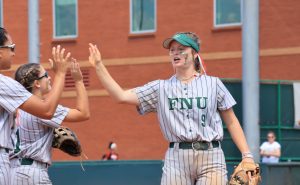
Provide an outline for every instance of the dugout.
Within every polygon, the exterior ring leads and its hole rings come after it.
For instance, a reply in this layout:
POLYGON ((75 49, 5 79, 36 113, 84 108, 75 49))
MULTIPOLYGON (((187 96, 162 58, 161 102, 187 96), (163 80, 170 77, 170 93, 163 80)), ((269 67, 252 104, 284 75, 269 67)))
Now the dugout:
MULTIPOLYGON (((267 132, 271 130, 275 132, 277 139, 276 139, 281 145, 281 154, 280 161, 300 161, 300 129, 294 128, 294 106, 293 81, 269 81, 265 80, 260 82, 260 97, 259 114, 260 122, 259 120, 260 128, 260 143, 266 141, 267 132)), ((240 80, 222 79, 225 85, 231 93, 237 102, 237 105, 234 106, 234 110, 242 125, 243 116, 242 113, 242 84, 240 80)), ((240 161, 241 157, 240 153, 237 148, 234 144, 225 126, 224 129, 224 139, 222 143, 222 147, 226 156, 226 160, 230 162, 240 161)))

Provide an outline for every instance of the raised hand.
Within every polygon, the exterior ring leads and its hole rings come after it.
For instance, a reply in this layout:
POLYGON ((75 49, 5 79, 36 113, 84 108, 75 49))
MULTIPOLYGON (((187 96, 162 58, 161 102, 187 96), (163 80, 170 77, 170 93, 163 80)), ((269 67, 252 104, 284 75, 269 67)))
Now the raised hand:
POLYGON ((89 45, 89 53, 90 53, 89 57, 89 61, 91 64, 91 65, 95 67, 102 62, 102 59, 101 54, 99 50, 96 45, 91 44, 90 42, 89 45))
POLYGON ((70 69, 72 77, 76 83, 76 81, 81 81, 83 79, 82 72, 81 72, 79 64, 76 59, 72 58, 71 61, 72 61, 71 65, 71 69, 70 69))
POLYGON ((52 54, 53 60, 51 59, 49 59, 50 64, 52 68, 55 73, 59 72, 66 73, 69 63, 71 59, 71 57, 70 59, 71 54, 69 51, 66 55, 65 52, 65 48, 62 48, 62 50, 60 45, 57 46, 52 48, 52 54))

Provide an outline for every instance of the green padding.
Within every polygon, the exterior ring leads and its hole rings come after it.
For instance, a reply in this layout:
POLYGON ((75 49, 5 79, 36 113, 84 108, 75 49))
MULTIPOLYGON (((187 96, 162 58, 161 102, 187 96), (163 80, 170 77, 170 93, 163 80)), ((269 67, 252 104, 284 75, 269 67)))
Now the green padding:
POLYGON ((242 99, 242 93, 241 88, 242 90, 242 84, 239 82, 224 82, 224 84, 230 92, 231 94, 234 98, 237 103, 233 108, 236 115, 239 120, 243 120, 242 113, 242 108, 243 104, 242 99))
POLYGON ((225 139, 223 140, 221 146, 222 144, 222 148, 224 152, 225 158, 227 160, 229 160, 232 161, 230 160, 237 161, 233 159, 235 159, 240 160, 241 158, 241 154, 234 143, 233 142, 231 138, 229 139, 225 139))
POLYGON ((277 85, 275 84, 262 84, 264 85, 260 85, 260 123, 261 125, 272 126, 270 125, 277 126, 278 124, 278 117, 277 110, 278 110, 277 106, 278 102, 277 93, 277 85))
POLYGON ((282 149, 282 157, 289 158, 298 158, 299 160, 300 156, 300 141, 298 140, 294 140, 284 141, 285 140, 281 141, 282 149))
MULTIPOLYGON (((159 185, 162 173, 162 169, 163 161, 91 161, 89 162, 84 162, 85 172, 82 171, 79 162, 66 162, 54 163, 54 165, 49 168, 49 174, 53 184, 58 185, 70 185, 68 184, 77 185, 159 185)), ((264 164, 260 164, 261 174, 263 180, 260 185, 297 185, 300 181, 300 163, 286 163, 273 164, 269 165, 264 164)), ((232 173, 234 168, 239 162, 227 162, 228 178, 232 173)))
POLYGON ((289 126, 293 127, 294 125, 294 101, 293 90, 293 86, 291 85, 281 85, 281 121, 283 126, 289 126))
POLYGON ((83 165, 85 171, 83 171, 80 165, 80 162, 66 162, 54 163, 54 165, 49 168, 49 172, 50 178, 55 185, 66 185, 70 184, 75 185, 159 185, 162 171, 162 161, 92 161, 88 162, 84 162, 83 165))

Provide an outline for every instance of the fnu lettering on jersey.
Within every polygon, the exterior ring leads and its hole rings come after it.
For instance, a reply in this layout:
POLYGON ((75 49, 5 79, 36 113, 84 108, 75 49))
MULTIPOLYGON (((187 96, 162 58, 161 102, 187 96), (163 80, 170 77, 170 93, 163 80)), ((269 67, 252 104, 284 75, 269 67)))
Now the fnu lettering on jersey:
MULTIPOLYGON (((195 105, 198 109, 206 109, 207 107, 207 97, 193 97, 191 98, 168 98, 169 106, 169 110, 179 109, 180 110, 186 110, 193 109, 195 105)), ((203 114, 201 116, 201 124, 204 128, 206 126, 205 124, 206 116, 207 115, 203 114)))

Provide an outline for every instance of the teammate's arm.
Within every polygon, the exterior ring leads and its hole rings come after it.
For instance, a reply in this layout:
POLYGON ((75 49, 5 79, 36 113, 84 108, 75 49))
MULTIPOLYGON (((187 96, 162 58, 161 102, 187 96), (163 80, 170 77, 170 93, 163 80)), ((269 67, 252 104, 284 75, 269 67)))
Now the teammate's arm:
POLYGON ((269 156, 280 157, 281 156, 281 152, 280 148, 278 149, 273 150, 275 151, 269 152, 268 152, 261 150, 260 154, 263 156, 271 157, 269 156))
POLYGON ((280 148, 278 149, 277 149, 271 154, 276 157, 280 157, 281 156, 281 152, 280 148))
POLYGON ((69 112, 65 118, 64 121, 72 121, 70 122, 83 121, 89 119, 90 115, 89 104, 88 97, 85 86, 84 86, 82 74, 78 63, 75 59, 72 59, 71 72, 73 78, 75 82, 76 91, 77 95, 76 104, 76 108, 74 109, 70 109, 69 112))
POLYGON ((60 46, 57 46, 52 48, 53 62, 51 59, 50 61, 53 67, 55 74, 54 84, 52 89, 44 100, 42 100, 38 97, 34 95, 32 96, 20 106, 21 109, 31 114, 41 118, 47 119, 51 119, 53 115, 54 114, 64 87, 65 75, 68 67, 68 63, 70 59, 70 53, 65 54, 65 48, 61 49, 60 46))
MULTIPOLYGON (((231 108, 229 109, 220 111, 220 114, 225 123, 230 134, 234 142, 242 154, 250 152, 244 133, 237 118, 234 113, 233 109, 231 108)), ((253 159, 249 158, 245 158, 245 160, 249 160, 253 163, 253 159)))
POLYGON ((101 54, 98 49, 96 45, 90 44, 89 45, 89 53, 90 51, 89 62, 96 68, 96 72, 99 79, 104 87, 112 97, 115 100, 119 103, 125 103, 129 104, 138 105, 139 103, 138 98, 136 94, 133 89, 125 90, 122 89, 119 85, 111 76, 102 62, 101 54))
POLYGON ((261 149, 260 151, 260 155, 263 156, 268 156, 266 152, 265 151, 261 149))

